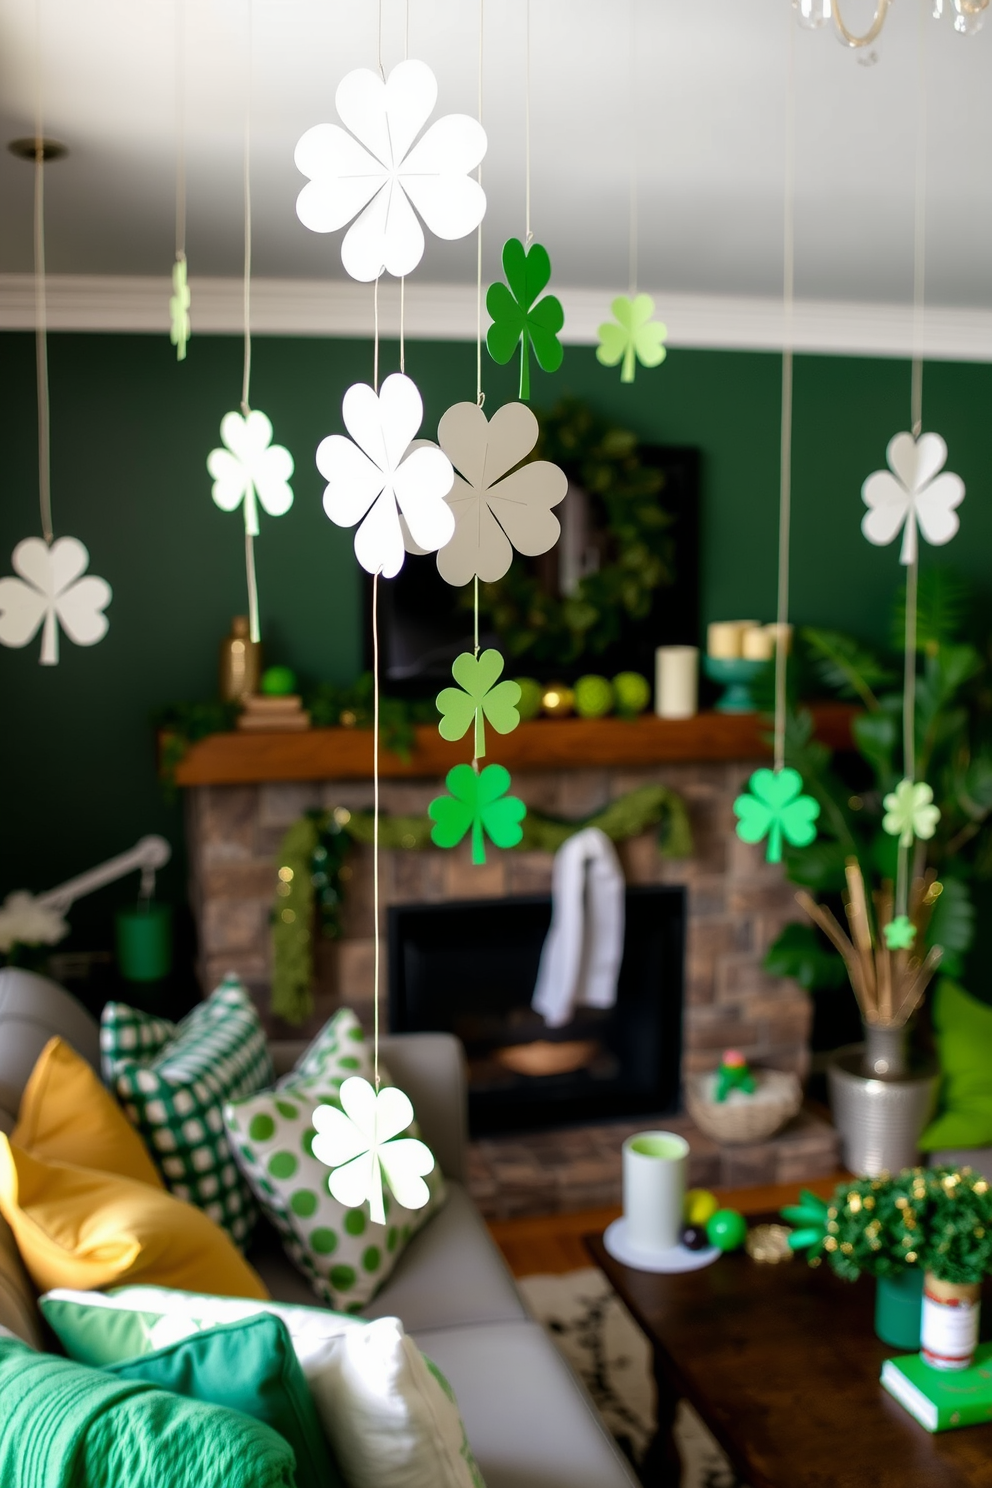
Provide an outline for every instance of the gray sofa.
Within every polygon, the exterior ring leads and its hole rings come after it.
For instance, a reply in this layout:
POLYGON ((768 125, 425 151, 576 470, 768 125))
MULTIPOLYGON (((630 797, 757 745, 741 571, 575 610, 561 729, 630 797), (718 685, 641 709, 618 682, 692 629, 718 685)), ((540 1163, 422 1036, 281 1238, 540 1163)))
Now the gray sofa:
MULTIPOLYGON (((448 1179, 448 1203, 411 1242, 386 1286, 366 1311, 367 1317, 398 1316, 423 1350, 440 1366, 456 1391, 469 1439, 489 1488, 636 1488, 637 1478, 602 1425, 586 1393, 541 1328, 530 1316, 465 1187, 467 1146, 465 1082, 460 1044, 446 1035, 421 1034, 385 1038, 382 1054, 393 1078, 409 1094, 425 1137, 448 1179)), ((21 1092, 39 1053, 52 1034, 59 1034, 99 1070, 99 1027, 66 991, 38 976, 8 968, 0 971, 0 1131, 14 1128, 21 1092)), ((319 1307, 318 1299, 269 1233, 249 1256, 275 1298, 319 1307)), ((8 1227, 0 1217, 0 1323, 38 1344, 37 1320, 4 1294, 27 1286, 8 1227)), ((303 1046, 286 1043, 272 1046, 277 1072, 288 1071, 303 1046)))

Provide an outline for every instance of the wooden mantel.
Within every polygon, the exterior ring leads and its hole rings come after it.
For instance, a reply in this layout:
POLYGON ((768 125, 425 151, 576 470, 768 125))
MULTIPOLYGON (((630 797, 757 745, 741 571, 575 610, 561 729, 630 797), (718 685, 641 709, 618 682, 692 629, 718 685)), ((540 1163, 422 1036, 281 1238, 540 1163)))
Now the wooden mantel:
MULTIPOLYGON (((769 754, 767 720, 758 715, 705 712, 687 720, 664 720, 648 714, 635 720, 542 719, 524 723, 504 738, 487 729, 492 756, 511 770, 557 770, 574 768, 648 766, 659 763, 758 759, 769 754)), ((372 734, 368 729, 334 727, 291 733, 233 732, 211 735, 193 744, 177 768, 176 781, 183 786, 370 778, 372 771, 372 734)), ((466 742, 450 743, 442 739, 434 726, 419 726, 412 756, 407 761, 383 748, 380 757, 380 774, 389 778, 440 778, 455 764, 466 759, 466 742)), ((833 749, 851 748, 850 724, 857 709, 849 704, 825 703, 812 706, 817 736, 833 749)))

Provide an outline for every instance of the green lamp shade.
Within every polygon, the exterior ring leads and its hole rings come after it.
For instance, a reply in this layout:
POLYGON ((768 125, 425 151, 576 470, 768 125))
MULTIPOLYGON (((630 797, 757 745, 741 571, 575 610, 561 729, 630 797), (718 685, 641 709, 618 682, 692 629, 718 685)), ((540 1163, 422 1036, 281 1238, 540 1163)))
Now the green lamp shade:
POLYGON ((170 905, 152 903, 146 907, 119 911, 116 916, 116 945, 119 970, 124 979, 133 982, 149 982, 162 979, 170 972, 172 964, 172 910, 170 905))
POLYGON ((882 1341, 894 1347, 914 1351, 920 1349, 923 1282, 924 1278, 922 1270, 908 1268, 895 1276, 877 1278, 875 1317, 875 1332, 882 1341))

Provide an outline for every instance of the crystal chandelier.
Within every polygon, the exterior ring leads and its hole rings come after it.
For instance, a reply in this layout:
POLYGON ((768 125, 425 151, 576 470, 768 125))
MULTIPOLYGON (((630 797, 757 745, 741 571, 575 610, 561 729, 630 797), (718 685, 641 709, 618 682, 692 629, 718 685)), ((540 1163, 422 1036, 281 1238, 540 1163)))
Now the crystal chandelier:
MULTIPOLYGON (((879 36, 885 23, 892 0, 876 0, 874 13, 871 21, 863 33, 857 34, 846 25, 841 13, 841 0, 792 0, 798 23, 804 29, 815 30, 833 21, 838 40, 849 48, 858 49, 870 46, 879 36)), ((946 13, 953 16, 954 31, 964 35, 974 35, 981 29, 991 0, 933 0, 933 17, 938 20, 946 13)))

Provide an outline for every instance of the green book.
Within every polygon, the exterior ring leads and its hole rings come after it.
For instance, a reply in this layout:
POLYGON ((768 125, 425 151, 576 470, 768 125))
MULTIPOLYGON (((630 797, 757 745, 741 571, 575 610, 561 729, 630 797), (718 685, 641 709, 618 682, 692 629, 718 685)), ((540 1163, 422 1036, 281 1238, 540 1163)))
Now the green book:
POLYGON ((931 1433, 992 1421, 992 1344, 982 1344, 976 1351, 973 1364, 966 1370, 951 1371, 936 1369, 927 1364, 918 1353, 884 1361, 881 1374, 882 1386, 931 1433))

